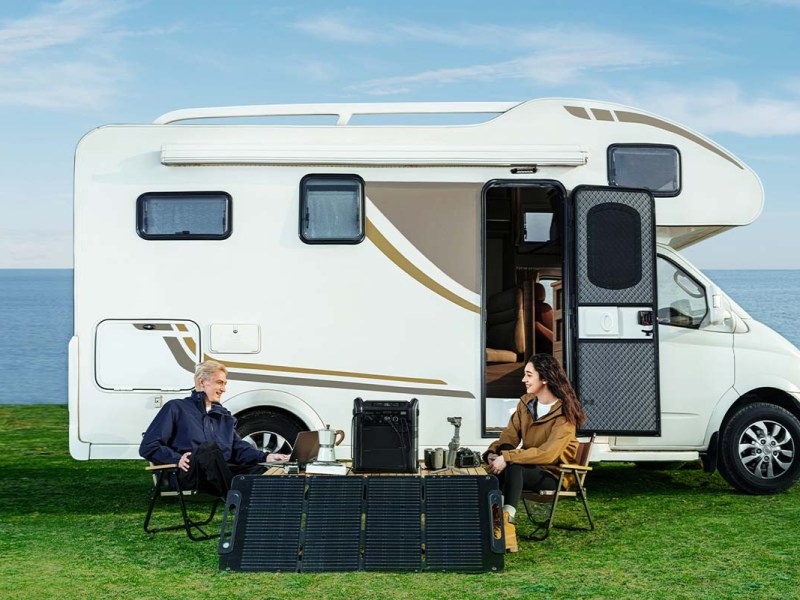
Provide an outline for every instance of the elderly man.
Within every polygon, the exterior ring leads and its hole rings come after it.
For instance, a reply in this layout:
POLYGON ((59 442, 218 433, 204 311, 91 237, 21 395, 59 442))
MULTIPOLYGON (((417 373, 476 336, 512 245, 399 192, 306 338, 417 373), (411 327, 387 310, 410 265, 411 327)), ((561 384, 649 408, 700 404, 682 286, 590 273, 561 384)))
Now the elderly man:
POLYGON ((139 451, 142 457, 156 464, 177 464, 182 488, 203 490, 223 496, 227 494, 233 477, 238 474, 261 474, 266 469, 258 463, 289 459, 285 454, 267 454, 256 449, 240 438, 235 429, 237 420, 219 403, 227 385, 227 369, 222 363, 208 360, 198 365, 195 371, 195 390, 190 397, 167 402, 159 412, 145 433, 139 451))

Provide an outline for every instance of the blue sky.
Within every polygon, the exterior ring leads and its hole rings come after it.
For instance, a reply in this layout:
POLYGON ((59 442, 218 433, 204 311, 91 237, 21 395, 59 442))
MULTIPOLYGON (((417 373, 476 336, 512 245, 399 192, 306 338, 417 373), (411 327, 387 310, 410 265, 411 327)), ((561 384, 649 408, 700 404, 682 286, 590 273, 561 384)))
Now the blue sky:
POLYGON ((763 215, 754 225, 729 232, 686 251, 700 268, 800 268, 800 204, 796 199, 795 154, 800 146, 800 0, 675 0, 539 1, 405 0, 401 2, 335 1, 85 0, 51 2, 0 0, 0 174, 7 190, 0 200, 0 267, 71 267, 72 172, 74 147, 84 132, 106 123, 146 123, 171 110, 188 107, 272 103, 410 101, 503 101, 560 96, 618 101, 662 115, 711 137, 747 162, 763 178, 767 200, 763 215))

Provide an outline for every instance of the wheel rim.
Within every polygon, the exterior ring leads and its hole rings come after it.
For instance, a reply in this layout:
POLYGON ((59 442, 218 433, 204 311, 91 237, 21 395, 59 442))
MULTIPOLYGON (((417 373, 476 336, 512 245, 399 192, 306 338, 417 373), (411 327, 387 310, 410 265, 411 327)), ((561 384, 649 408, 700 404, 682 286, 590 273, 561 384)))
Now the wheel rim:
POLYGON ((292 450, 292 444, 285 438, 276 432, 270 431, 257 431, 241 438, 255 448, 268 454, 278 453, 285 454, 290 454, 292 450))
POLYGON ((773 479, 781 476, 790 468, 795 459, 795 442, 787 428, 780 423, 770 420, 761 420, 753 423, 744 430, 739 441, 739 457, 742 464, 749 473, 761 479, 773 479))

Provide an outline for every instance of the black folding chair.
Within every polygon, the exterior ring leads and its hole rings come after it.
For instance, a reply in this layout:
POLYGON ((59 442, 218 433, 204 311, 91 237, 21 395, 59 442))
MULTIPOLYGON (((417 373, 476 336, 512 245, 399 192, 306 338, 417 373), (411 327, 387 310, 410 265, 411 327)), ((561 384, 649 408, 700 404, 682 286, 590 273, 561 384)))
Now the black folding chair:
POLYGON ((152 473, 154 485, 144 523, 144 531, 152 534, 164 531, 184 529, 188 537, 194 541, 199 541, 218 538, 220 534, 208 534, 201 528, 211 524, 222 498, 194 490, 182 490, 177 474, 178 468, 177 464, 163 465, 151 465, 145 468, 152 473), (177 497, 182 517, 182 523, 168 526, 150 527, 150 523, 156 503, 159 498, 177 497), (210 513, 207 518, 200 520, 194 520, 189 515, 186 504, 186 499, 191 499, 206 502, 213 502, 210 513), (175 490, 170 487, 170 479, 175 483, 175 490))

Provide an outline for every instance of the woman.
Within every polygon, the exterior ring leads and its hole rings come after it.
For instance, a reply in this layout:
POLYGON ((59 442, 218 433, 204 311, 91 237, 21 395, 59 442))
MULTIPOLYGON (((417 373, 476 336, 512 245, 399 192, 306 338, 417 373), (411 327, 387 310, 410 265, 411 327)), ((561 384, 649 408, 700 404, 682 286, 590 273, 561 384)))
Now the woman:
POLYGON ((556 489, 557 479, 547 466, 574 461, 578 447, 576 432, 586 417, 564 371, 556 359, 548 354, 537 354, 532 356, 525 367, 523 380, 526 390, 499 439, 489 446, 484 456, 489 471, 498 477, 504 498, 503 517, 507 549, 514 553, 518 550, 515 527, 516 506, 520 501, 523 489, 535 490, 556 489))

